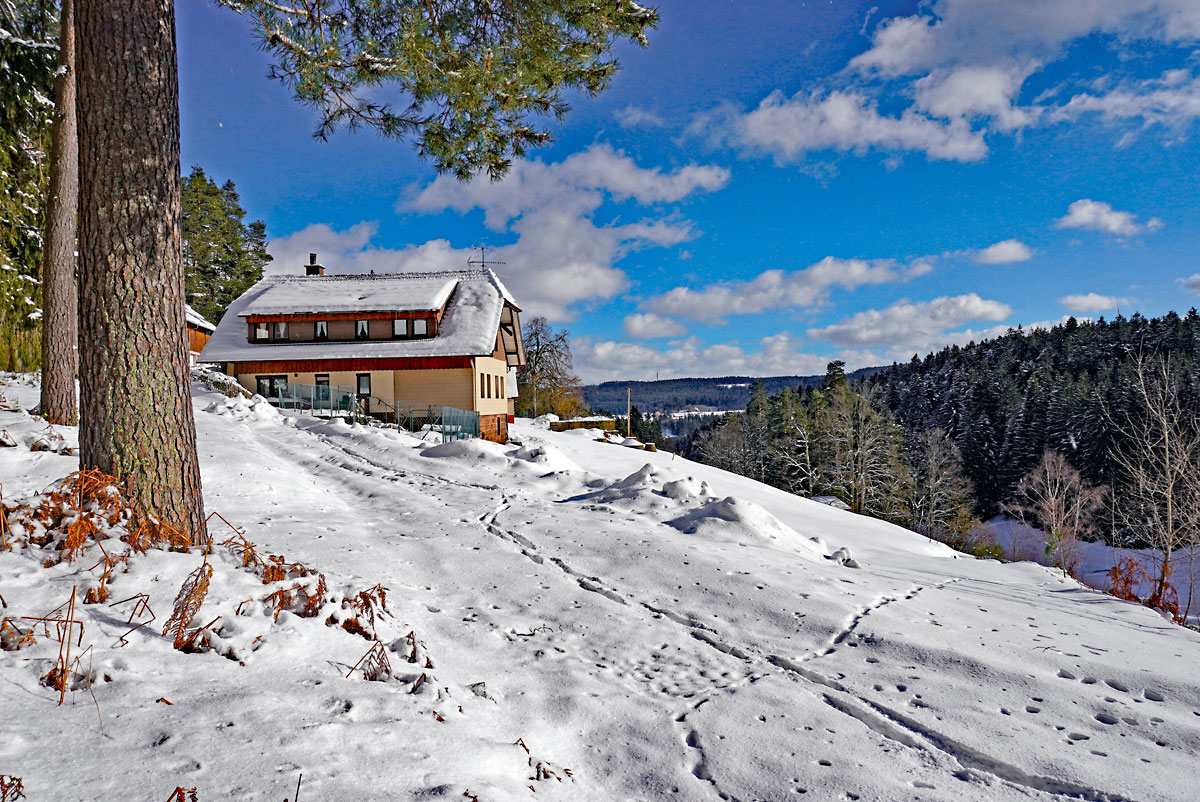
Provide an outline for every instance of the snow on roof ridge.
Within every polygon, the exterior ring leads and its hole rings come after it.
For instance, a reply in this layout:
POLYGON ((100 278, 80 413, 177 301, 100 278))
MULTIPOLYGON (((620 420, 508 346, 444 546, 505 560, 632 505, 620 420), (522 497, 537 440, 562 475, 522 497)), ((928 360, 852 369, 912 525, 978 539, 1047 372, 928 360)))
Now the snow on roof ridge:
POLYGON ((193 308, 189 304, 185 304, 185 317, 188 322, 200 328, 205 329, 210 332, 215 331, 216 326, 205 318, 193 308))
POLYGON ((313 282, 332 282, 344 280, 378 280, 403 278, 420 279, 431 279, 452 277, 474 279, 490 279, 499 285, 499 281, 490 269, 449 269, 447 270, 421 271, 403 271, 387 273, 358 273, 312 276, 307 276, 287 274, 267 277, 272 283, 313 282))

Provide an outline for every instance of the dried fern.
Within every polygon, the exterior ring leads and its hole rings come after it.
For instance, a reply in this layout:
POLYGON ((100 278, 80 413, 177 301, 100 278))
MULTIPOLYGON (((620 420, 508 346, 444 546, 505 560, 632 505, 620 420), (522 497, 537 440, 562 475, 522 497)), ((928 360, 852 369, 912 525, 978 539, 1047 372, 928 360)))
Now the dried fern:
POLYGON ((174 648, 181 649, 191 641, 194 633, 189 633, 188 628, 203 602, 208 590, 213 570, 206 557, 201 566, 191 573, 185 581, 175 599, 173 612, 164 626, 163 636, 173 637, 174 648))

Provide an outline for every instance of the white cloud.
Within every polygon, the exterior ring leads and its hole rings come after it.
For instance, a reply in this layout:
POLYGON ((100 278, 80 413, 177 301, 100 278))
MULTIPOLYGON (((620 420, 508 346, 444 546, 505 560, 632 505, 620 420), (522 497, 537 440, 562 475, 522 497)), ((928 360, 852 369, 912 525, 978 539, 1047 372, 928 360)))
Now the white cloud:
POLYGON ((890 153, 884 165, 892 169, 898 152, 923 152, 930 160, 977 161, 988 155, 987 133, 1012 131, 1096 112, 1113 121, 1137 119, 1179 126, 1200 116, 1200 88, 1187 72, 1175 69, 1153 81, 1130 84, 1105 95, 1080 94, 1062 106, 1037 105, 1062 92, 1076 92, 1083 78, 1071 78, 1050 95, 1044 93, 1032 104, 1018 102, 1028 79, 1065 55, 1073 42, 1095 35, 1102 44, 1149 40, 1177 47, 1190 46, 1200 38, 1200 1, 1187 0, 933 0, 919 3, 915 14, 884 19, 873 27, 870 49, 852 59, 845 70, 822 88, 789 96, 777 91, 767 96, 755 110, 743 113, 724 108, 697 120, 691 132, 707 135, 713 144, 734 143, 749 152, 764 151, 782 162, 800 161, 807 154, 824 150, 864 152, 874 149, 890 153), (880 112, 880 102, 906 101, 903 111, 880 112))
POLYGON ((378 222, 366 221, 339 232, 325 224, 313 224, 288 236, 272 240, 267 247, 273 258, 265 267, 266 274, 303 275, 309 253, 315 253, 329 274, 379 272, 403 272, 453 269, 465 267, 467 259, 479 255, 468 249, 457 249, 444 239, 432 240, 418 245, 397 249, 380 248, 371 244, 378 232, 378 222))
POLYGON ((1056 3, 1043 0, 938 0, 923 5, 916 15, 888 19, 875 28, 870 49, 852 60, 851 67, 858 72, 894 76, 924 73, 942 65, 966 63, 999 64, 1058 58, 1067 42, 1095 33, 1112 34, 1125 39, 1148 38, 1166 42, 1192 41, 1200 37, 1200 5, 1193 0, 1064 0, 1056 3))
POLYGON ((1191 292, 1200 293, 1200 272, 1189 277, 1179 279, 1178 281, 1183 288, 1191 292))
POLYGON ((666 121, 659 113, 637 106, 629 105, 623 109, 616 111, 614 115, 621 126, 627 128, 661 128, 667 125, 666 121))
POLYGON ((830 256, 799 271, 767 270, 749 281, 716 283, 699 290, 681 286, 648 300, 644 305, 654 312, 699 320, 712 320, 731 315, 753 314, 772 309, 810 307, 824 302, 833 287, 852 289, 859 286, 892 283, 928 273, 931 267, 927 260, 918 260, 906 267, 893 260, 840 259, 830 256))
POLYGON ((623 330, 630 336, 640 339, 649 339, 667 337, 679 337, 687 334, 687 328, 675 320, 652 313, 637 313, 626 316, 623 323, 623 330))
POLYGON ((1094 292, 1089 293, 1068 295, 1058 299, 1059 303, 1072 313, 1097 313, 1118 308, 1122 304, 1129 304, 1130 300, 1126 298, 1102 295, 1094 292))
POLYGON ((756 344, 757 348, 751 352, 733 344, 718 344, 706 346, 694 337, 669 343, 662 349, 641 344, 606 340, 593 341, 581 340, 574 343, 574 365, 577 373, 585 383, 634 378, 640 379, 725 376, 730 375, 766 376, 785 375, 812 375, 824 372, 828 358, 802 352, 791 335, 783 332, 760 339, 756 344))
POLYGON ((691 164, 670 172, 638 166, 631 158, 601 143, 553 164, 535 160, 517 161, 504 179, 495 183, 483 178, 464 183, 445 175, 417 189, 398 204, 398 211, 434 212, 483 210, 485 225, 493 231, 517 234, 517 242, 493 249, 496 260, 507 262, 500 272, 526 309, 556 320, 571 320, 571 305, 584 300, 609 298, 628 287, 629 279, 616 264, 630 252, 645 247, 672 247, 697 236, 690 222, 674 214, 657 213, 632 222, 597 225, 593 215, 607 202, 655 206, 677 203, 694 194, 719 190, 730 180, 729 170, 720 166, 691 164))
POLYGON ((1012 309, 1007 304, 982 298, 974 293, 964 295, 940 297, 926 302, 913 302, 901 300, 882 310, 866 310, 829 326, 808 330, 809 336, 843 347, 882 345, 895 345, 908 352, 925 351, 945 343, 947 337, 960 336, 971 332, 951 334, 950 330, 972 320, 1001 321, 1012 315, 1012 309))
MULTIPOLYGON (((629 278, 617 263, 630 252, 646 247, 672 247, 696 237, 692 224, 674 212, 659 210, 637 220, 644 207, 676 203, 697 192, 719 190, 729 181, 729 170, 717 166, 689 165, 670 172, 638 166, 631 158, 604 145, 596 145, 556 163, 525 161, 515 163, 509 175, 499 183, 481 179, 463 183, 445 175, 415 189, 398 206, 398 211, 434 212, 483 210, 488 229, 517 236, 515 243, 489 248, 489 258, 506 263, 496 268, 527 311, 560 321, 572 318, 571 305, 584 300, 609 298, 629 287, 629 278), (599 226, 593 216, 606 201, 633 206, 634 221, 599 226)), ((310 251, 333 273, 460 269, 479 252, 440 239, 396 249, 375 246, 379 223, 367 221, 338 232, 326 224, 315 224, 271 243, 271 273, 300 273, 310 251)))
POLYGON ((1127 82, 1108 92, 1099 94, 1085 93, 1076 94, 1067 102, 1053 109, 1050 116, 1053 121, 1074 120, 1092 113, 1109 122, 1140 120, 1145 126, 1158 125, 1178 130, 1200 118, 1200 79, 1187 71, 1177 69, 1167 71, 1158 78, 1134 82, 1127 82))
POLYGON ((1143 224, 1137 221, 1137 216, 1129 212, 1115 210, 1110 204, 1086 199, 1081 199, 1070 204, 1067 215, 1055 221, 1055 228, 1073 228, 1104 232, 1118 236, 1130 236, 1159 229, 1164 224, 1157 218, 1151 218, 1143 224))
POLYGON ((797 161, 810 152, 828 149, 863 152, 873 149, 888 151, 923 151, 929 159, 967 162, 980 160, 988 153, 982 134, 975 132, 962 118, 946 122, 933 119, 913 109, 908 109, 898 117, 882 115, 873 100, 856 91, 799 93, 789 98, 777 91, 765 97, 756 109, 733 119, 731 137, 737 144, 769 153, 784 162, 797 161))
POLYGON ((975 262, 983 264, 1003 264, 1027 261, 1032 258, 1033 252, 1027 245, 1015 239, 1010 239, 998 242, 978 252, 974 257, 975 262))
POLYGON ((1009 67, 981 65, 967 65, 934 71, 915 82, 916 95, 914 104, 934 117, 953 118, 991 117, 998 129, 1008 130, 1027 126, 1036 119, 1037 110, 1015 107, 1014 100, 1025 80, 1033 70, 1032 65, 1009 67))

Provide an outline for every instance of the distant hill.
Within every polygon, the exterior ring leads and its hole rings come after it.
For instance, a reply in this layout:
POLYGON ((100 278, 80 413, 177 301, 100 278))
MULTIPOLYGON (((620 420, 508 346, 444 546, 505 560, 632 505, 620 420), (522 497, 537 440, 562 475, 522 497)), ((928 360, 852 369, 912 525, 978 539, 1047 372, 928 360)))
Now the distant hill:
MULTIPOLYGON (((629 389, 632 402, 641 412, 674 412, 692 407, 721 410, 742 410, 748 402, 751 388, 755 382, 763 382, 769 395, 787 388, 794 388, 819 383, 823 375, 766 377, 731 376, 714 378, 688 378, 651 381, 615 381, 582 387, 585 403, 594 410, 624 414, 626 403, 626 390, 629 389)), ((883 368, 863 368, 848 374, 851 378, 860 379, 870 376, 883 368)))

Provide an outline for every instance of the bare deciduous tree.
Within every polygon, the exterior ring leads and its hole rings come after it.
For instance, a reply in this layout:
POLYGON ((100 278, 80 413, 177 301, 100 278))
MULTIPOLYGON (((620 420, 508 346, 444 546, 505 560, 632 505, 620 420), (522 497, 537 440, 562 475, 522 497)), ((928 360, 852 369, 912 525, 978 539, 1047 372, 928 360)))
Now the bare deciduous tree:
POLYGON ((1117 519, 1129 539, 1142 542, 1161 553, 1153 598, 1162 600, 1173 568, 1172 559, 1179 549, 1200 543, 1200 418, 1184 402, 1183 392, 1168 359, 1151 360, 1140 354, 1134 366, 1132 382, 1136 406, 1120 421, 1108 410, 1109 420, 1119 429, 1124 446, 1116 448, 1111 455, 1122 480, 1115 504, 1117 519))
POLYGON ((811 496, 816 494, 817 472, 816 453, 818 433, 813 415, 791 391, 785 391, 776 407, 773 435, 769 449, 770 460, 775 466, 779 486, 788 491, 800 495, 811 496))
POLYGON ((975 522, 971 510, 973 490, 970 480, 966 477, 959 451, 944 429, 937 428, 919 435, 912 454, 914 484, 911 505, 910 528, 928 537, 959 547, 966 545, 967 535, 975 522))
POLYGON ((573 371, 573 359, 570 347, 570 333, 564 329, 555 331, 544 317, 538 316, 527 321, 521 326, 527 364, 518 371, 519 405, 521 411, 536 416, 548 411, 560 414, 572 412, 582 406, 580 395, 580 381, 573 371))
POLYGON ((1039 528, 1047 535, 1045 554, 1047 561, 1067 573, 1073 569, 1079 539, 1093 531, 1093 519, 1102 506, 1108 488, 1092 486, 1057 452, 1047 450, 1038 466, 1021 480, 1013 500, 1002 508, 1006 513, 1028 525, 1039 528))

